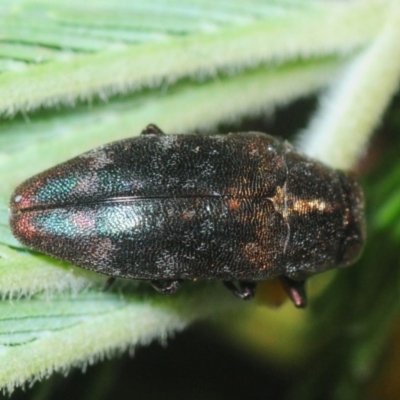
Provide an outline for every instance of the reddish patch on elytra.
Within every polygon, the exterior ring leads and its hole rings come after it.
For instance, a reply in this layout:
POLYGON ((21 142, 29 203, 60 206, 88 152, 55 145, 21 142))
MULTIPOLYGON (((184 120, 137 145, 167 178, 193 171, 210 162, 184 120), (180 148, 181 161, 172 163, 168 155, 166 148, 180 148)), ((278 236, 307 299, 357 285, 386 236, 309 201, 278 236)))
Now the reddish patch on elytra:
POLYGON ((14 234, 23 242, 31 240, 37 235, 38 231, 37 231, 34 217, 30 217, 26 215, 19 215, 14 217, 15 219, 11 221, 14 228, 14 234))
POLYGON ((82 229, 87 230, 96 228, 95 227, 96 222, 95 220, 91 215, 84 212, 83 211, 79 212, 77 211, 69 217, 69 221, 75 225, 78 229, 82 229))

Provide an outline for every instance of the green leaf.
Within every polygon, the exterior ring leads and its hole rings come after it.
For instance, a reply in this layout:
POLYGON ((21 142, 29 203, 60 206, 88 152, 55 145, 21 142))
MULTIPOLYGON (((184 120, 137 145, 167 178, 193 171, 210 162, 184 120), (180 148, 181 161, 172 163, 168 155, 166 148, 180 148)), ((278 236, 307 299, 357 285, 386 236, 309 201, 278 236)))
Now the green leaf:
POLYGON ((245 7, 240 3, 218 3, 210 10, 207 2, 183 4, 178 2, 165 5, 161 2, 137 2, 120 1, 111 7, 99 1, 84 6, 74 1, 62 5, 53 1, 43 2, 41 7, 21 0, 18 7, 13 3, 3 5, 2 37, 11 44, 3 50, 3 54, 20 61, 30 53, 21 49, 21 44, 31 44, 31 62, 41 62, 37 65, 29 64, 24 72, 11 70, 0 75, 0 112, 10 115, 35 109, 42 106, 73 105, 79 100, 90 100, 98 96, 105 99, 118 93, 171 84, 185 77, 200 79, 216 76, 225 71, 230 73, 265 63, 280 63, 293 59, 349 52, 364 45, 376 35, 384 20, 386 9, 384 1, 355 2, 345 5, 332 2, 302 1, 263 2, 255 0, 245 7), (127 34, 149 34, 146 40, 136 42, 116 33, 121 31, 127 34), (162 32, 163 38, 153 34, 162 32), (11 45, 16 42, 14 52, 11 45))
POLYGON ((0 302, 0 344, 2 360, 6 361, 0 371, 0 386, 11 392, 17 386, 22 386, 27 382, 49 376, 53 371, 65 371, 75 365, 83 367, 105 357, 139 345, 147 344, 154 337, 164 339, 172 332, 182 329, 195 318, 204 317, 211 313, 215 315, 215 300, 219 300, 217 313, 223 311, 229 302, 224 301, 223 296, 210 296, 210 290, 198 292, 196 297, 183 293, 171 301, 154 297, 150 299, 145 295, 132 295, 86 291, 73 295, 35 296, 28 299, 21 299, 16 302, 0 302))
POLYGON ((343 74, 323 99, 324 103, 319 112, 315 116, 308 129, 303 135, 303 147, 306 154, 322 159, 327 164, 340 169, 351 169, 356 161, 365 150, 369 137, 380 121, 385 110, 398 88, 400 72, 400 48, 399 44, 400 30, 400 8, 393 3, 392 13, 384 25, 382 30, 373 42, 362 51, 346 69, 343 74), (351 136, 351 140, 349 144, 349 136, 351 136))

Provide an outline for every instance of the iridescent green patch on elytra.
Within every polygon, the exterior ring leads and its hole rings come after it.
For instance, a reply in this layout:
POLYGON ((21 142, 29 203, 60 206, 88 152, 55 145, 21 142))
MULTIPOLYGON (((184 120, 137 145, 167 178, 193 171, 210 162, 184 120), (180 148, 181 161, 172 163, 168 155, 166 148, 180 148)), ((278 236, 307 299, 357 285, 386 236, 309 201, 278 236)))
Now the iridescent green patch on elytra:
POLYGON ((39 205, 42 203, 56 203, 64 198, 69 197, 76 187, 78 183, 78 177, 71 173, 66 173, 65 176, 58 176, 50 178, 46 182, 42 182, 42 185, 39 185, 34 193, 35 203, 39 205))

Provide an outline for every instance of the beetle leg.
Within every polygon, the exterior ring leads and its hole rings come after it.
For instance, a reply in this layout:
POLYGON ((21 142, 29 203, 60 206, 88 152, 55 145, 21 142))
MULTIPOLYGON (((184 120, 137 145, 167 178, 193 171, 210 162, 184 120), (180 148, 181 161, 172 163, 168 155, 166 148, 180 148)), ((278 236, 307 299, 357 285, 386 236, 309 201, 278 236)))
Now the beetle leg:
POLYGON ((142 130, 141 135, 147 135, 152 134, 159 135, 163 135, 165 134, 157 125, 153 124, 149 124, 142 130))
POLYGON ((244 300, 250 300, 254 297, 256 288, 256 284, 255 282, 243 281, 238 282, 239 288, 232 282, 230 281, 223 281, 224 285, 236 296, 244 300))
POLYGON ((150 281, 151 285, 159 292, 163 294, 167 294, 168 295, 173 294, 178 291, 183 284, 185 282, 182 280, 154 280, 150 281))
POLYGON ((287 277, 283 276, 279 278, 283 286, 289 297, 297 308, 302 308, 306 307, 307 303, 307 297, 304 285, 305 285, 305 280, 299 281, 293 280, 287 277))
POLYGON ((112 285, 113 285, 116 280, 116 278, 114 277, 109 277, 106 282, 103 288, 103 292, 105 292, 109 290, 112 285))

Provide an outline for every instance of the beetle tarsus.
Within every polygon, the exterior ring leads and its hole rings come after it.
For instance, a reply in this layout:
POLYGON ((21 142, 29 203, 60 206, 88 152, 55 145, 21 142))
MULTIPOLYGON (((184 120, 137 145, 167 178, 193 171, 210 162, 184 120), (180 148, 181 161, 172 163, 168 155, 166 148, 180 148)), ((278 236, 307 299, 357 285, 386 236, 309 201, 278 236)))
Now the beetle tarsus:
POLYGON ((158 135, 163 135, 165 134, 157 125, 153 124, 149 124, 142 130, 141 135, 151 135, 149 134, 158 135))
POLYGON ((160 293, 168 295, 176 293, 180 288, 183 285, 184 281, 182 280, 154 280, 150 281, 151 285, 160 293))
POLYGON ((236 296, 244 300, 251 300, 255 295, 256 287, 256 283, 254 282, 242 281, 238 282, 239 289, 233 282, 229 281, 223 281, 224 285, 236 296))
POLYGON ((297 308, 305 308, 307 304, 307 297, 305 287, 305 280, 299 281, 294 280, 284 276, 279 278, 283 286, 289 297, 293 303, 297 308))

